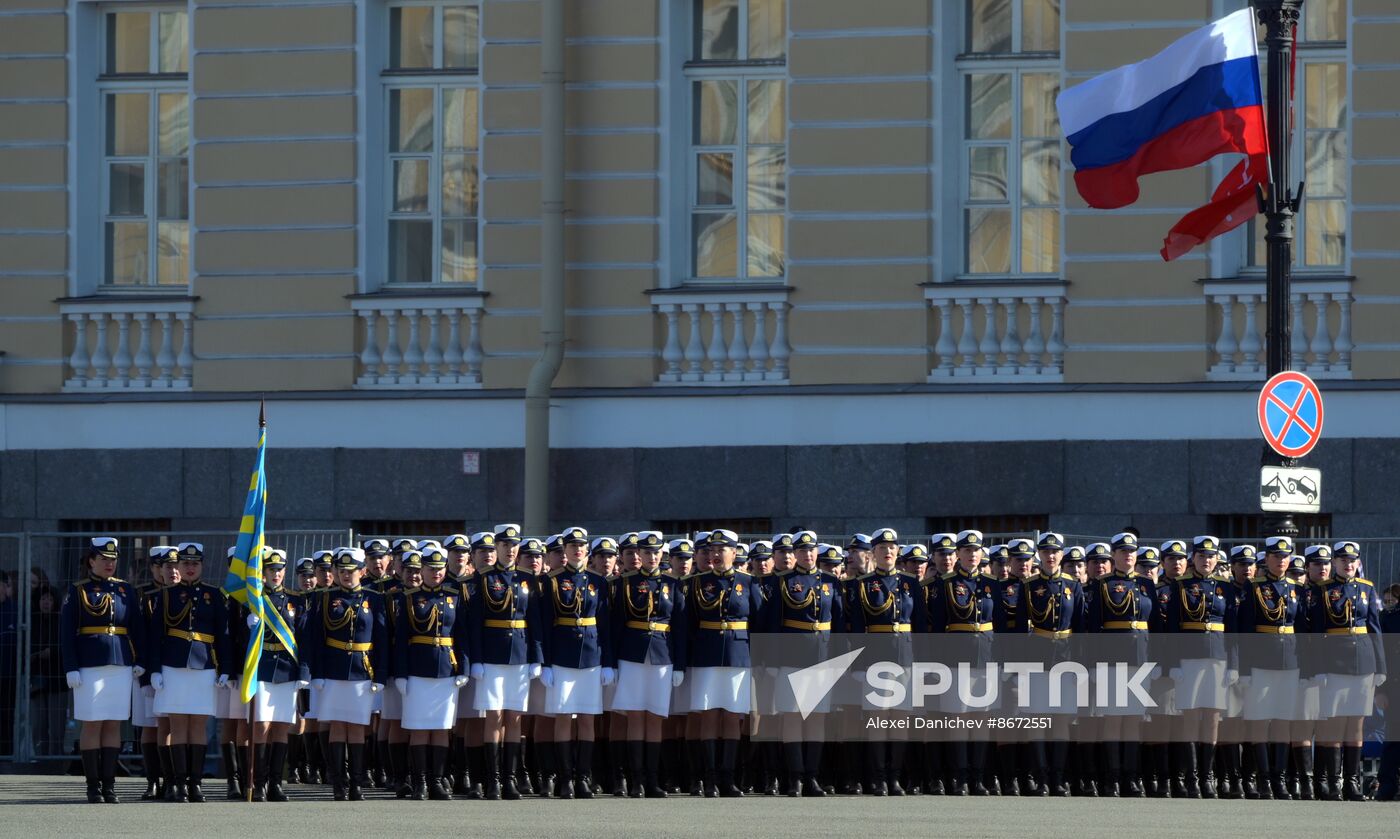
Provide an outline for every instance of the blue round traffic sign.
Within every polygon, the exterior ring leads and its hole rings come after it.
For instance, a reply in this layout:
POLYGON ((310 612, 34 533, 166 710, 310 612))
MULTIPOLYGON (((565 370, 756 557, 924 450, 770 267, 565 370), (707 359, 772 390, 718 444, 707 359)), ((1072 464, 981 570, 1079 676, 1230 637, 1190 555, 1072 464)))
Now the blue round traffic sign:
POLYGON ((1323 407, 1321 395, 1315 383, 1305 374, 1294 371, 1284 371, 1270 378, 1261 390, 1258 405, 1259 425, 1266 441, 1274 451, 1285 457, 1296 458, 1306 456, 1320 439, 1323 422, 1323 407))

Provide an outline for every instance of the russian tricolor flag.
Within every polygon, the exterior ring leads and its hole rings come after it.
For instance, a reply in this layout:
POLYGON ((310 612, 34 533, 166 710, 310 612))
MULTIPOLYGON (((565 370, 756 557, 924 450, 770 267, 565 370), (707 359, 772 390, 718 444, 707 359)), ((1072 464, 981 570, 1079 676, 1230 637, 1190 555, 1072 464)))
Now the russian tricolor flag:
POLYGON ((1107 210, 1133 204, 1139 196, 1138 176, 1194 166, 1222 153, 1242 153, 1248 157, 1223 180, 1209 204, 1187 215, 1168 233, 1162 255, 1169 260, 1249 219, 1256 211, 1255 185, 1268 183, 1268 142, 1259 72, 1254 10, 1246 8, 1184 37, 1150 59, 1110 71, 1061 93, 1057 99, 1060 120, 1070 147, 1077 189, 1090 206, 1107 210))

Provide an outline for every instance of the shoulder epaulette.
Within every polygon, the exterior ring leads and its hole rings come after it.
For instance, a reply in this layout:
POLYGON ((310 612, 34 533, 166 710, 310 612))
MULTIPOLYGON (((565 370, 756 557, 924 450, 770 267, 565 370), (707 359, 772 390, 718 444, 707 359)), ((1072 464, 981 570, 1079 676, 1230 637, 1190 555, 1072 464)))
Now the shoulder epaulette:
POLYGON ((563 573, 565 569, 561 567, 549 572, 546 577, 553 578, 563 573))
POLYGON ((910 573, 906 571, 901 571, 897 572, 899 576, 907 577, 915 580, 919 579, 917 575, 910 573))
POLYGON ((733 572, 735 576, 753 577, 753 575, 745 571, 735 569, 733 572))
POLYGON ((876 572, 872 571, 861 575, 856 579, 863 580, 872 577, 876 576, 876 572))
POLYGON ((1063 572, 1059 572, 1056 574, 1056 578, 1068 580, 1072 582, 1077 582, 1077 578, 1063 572))
POLYGON ((1359 583, 1374 587, 1374 583, 1367 579, 1358 577, 1354 580, 1359 583))

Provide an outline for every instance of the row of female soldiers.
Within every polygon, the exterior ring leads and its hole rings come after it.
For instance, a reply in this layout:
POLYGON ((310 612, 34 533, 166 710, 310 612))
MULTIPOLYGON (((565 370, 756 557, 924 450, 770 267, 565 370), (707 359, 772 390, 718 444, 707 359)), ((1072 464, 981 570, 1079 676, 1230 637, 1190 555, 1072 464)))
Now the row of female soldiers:
MULTIPOLYGON (((1313 797, 1313 743, 1294 741, 1301 720, 1317 727, 1323 796, 1358 798, 1360 724, 1384 675, 1384 657, 1363 653, 1379 631, 1374 587, 1358 576, 1355 543, 1309 547, 1307 560, 1330 570, 1306 587, 1288 581, 1291 540, 1271 537, 1260 559, 1249 545, 1232 550, 1233 582, 1216 575, 1220 541, 1208 536, 1163 544, 1160 560, 1189 565, 1158 584, 1134 569, 1157 556, 1128 532, 1079 550, 1052 533, 996 548, 1011 571, 1004 581, 982 573, 988 552, 978 531, 934 535, 931 547, 902 545, 889 527, 852 542, 856 571, 841 575, 844 553, 803 530, 748 547, 756 576, 734 567, 742 545, 725 529, 667 543, 655 531, 592 539, 575 527, 544 541, 523 539, 516 524, 429 542, 369 540, 361 547, 319 552, 300 573, 302 592, 284 590, 285 557, 273 550, 265 563, 270 598, 298 635, 298 656, 265 641, 253 736, 258 746, 255 797, 279 801, 289 738, 320 754, 337 799, 362 799, 366 744, 377 746, 390 783, 403 798, 520 797, 522 722, 528 722, 543 795, 591 797, 595 718, 615 711, 610 738, 635 796, 665 796, 659 776, 664 733, 674 762, 690 765, 696 795, 742 795, 735 764, 752 711, 777 714, 783 743, 772 774, 786 776, 789 794, 822 795, 833 788, 820 780, 825 705, 804 719, 783 679, 772 696, 754 696, 747 641, 753 630, 824 637, 837 632, 1023 632, 1061 642, 1076 631, 1141 636, 1150 630, 1199 634, 1202 654, 1173 666, 1175 746, 1162 765, 1139 766, 1143 709, 1102 710, 1096 745, 1083 745, 1073 790, 1064 740, 1035 743, 1014 755, 997 748, 1000 779, 990 772, 986 740, 926 745, 916 786, 929 793, 1143 794, 1143 773, 1162 794, 1216 796, 1241 797, 1293 797, 1285 773, 1291 744, 1300 798, 1313 797), (1348 632, 1358 656, 1317 683, 1311 706, 1299 699, 1297 657, 1237 675, 1223 649, 1224 632, 1288 635, 1289 631, 1348 632), (1215 758, 1222 718, 1243 731, 1215 758)), ((112 785, 120 719, 143 723, 151 797, 199 801, 205 718, 247 719, 236 698, 237 659, 254 620, 227 607, 216 589, 198 581, 203 549, 194 542, 152 552, 154 586, 143 594, 115 577, 116 539, 97 539, 87 560, 89 574, 64 600, 65 655, 79 719, 90 800, 116 801, 112 785), (167 781, 159 790, 151 766, 167 781)), ((890 740, 866 746, 864 778, 844 790, 902 795, 904 743, 890 740)), ((1049 704, 1045 683, 1034 683, 1028 712, 1053 713, 1064 724, 1073 709, 1049 704)), ((974 710, 948 699, 944 714, 976 716, 974 710)), ((226 723, 228 745, 245 735, 226 723)), ((238 772, 227 766, 233 796, 238 772)))

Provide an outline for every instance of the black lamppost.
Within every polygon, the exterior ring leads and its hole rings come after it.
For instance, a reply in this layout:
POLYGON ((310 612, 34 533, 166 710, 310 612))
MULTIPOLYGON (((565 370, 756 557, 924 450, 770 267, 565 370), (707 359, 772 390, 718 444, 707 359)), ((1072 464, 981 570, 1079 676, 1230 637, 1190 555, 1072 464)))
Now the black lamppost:
MULTIPOLYGON (((1267 288, 1266 360, 1268 377, 1292 368, 1291 329, 1289 314, 1290 284, 1295 216, 1304 190, 1301 181, 1293 192, 1290 171, 1292 81, 1291 77, 1293 45, 1303 0, 1252 0, 1259 22, 1266 27, 1267 81, 1265 86, 1267 127, 1270 149, 1270 183, 1266 191, 1261 192, 1260 203, 1266 226, 1267 288)), ((1297 537, 1298 530, 1290 513, 1283 513, 1270 517, 1270 533, 1297 537)), ((1295 466, 1296 460, 1280 456, 1265 444, 1261 461, 1263 465, 1295 466)))

